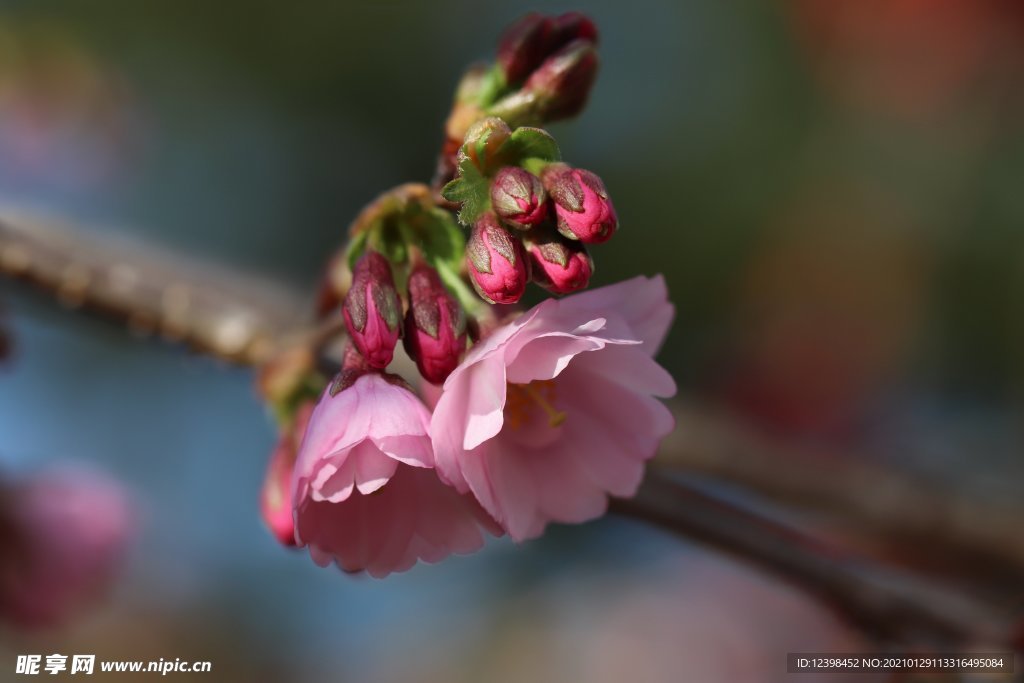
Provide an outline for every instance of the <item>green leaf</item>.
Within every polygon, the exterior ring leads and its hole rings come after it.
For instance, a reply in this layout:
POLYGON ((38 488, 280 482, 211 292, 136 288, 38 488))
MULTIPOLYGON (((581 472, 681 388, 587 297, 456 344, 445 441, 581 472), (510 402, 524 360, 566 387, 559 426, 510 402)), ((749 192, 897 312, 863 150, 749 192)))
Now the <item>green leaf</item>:
POLYGON ((465 238, 462 230, 449 212, 443 209, 434 207, 422 216, 421 242, 424 255, 434 264, 442 262, 457 270, 463 257, 465 246, 465 238))
POLYGON ((510 163, 518 165, 529 159, 537 159, 549 162, 561 160, 560 153, 557 143, 553 137, 542 129, 529 127, 520 127, 513 131, 511 135, 502 147, 500 153, 503 159, 510 163))
POLYGON ((473 224, 481 214, 488 210, 490 203, 490 180, 482 175, 472 162, 468 159, 463 159, 460 163, 460 176, 446 185, 442 191, 442 195, 447 200, 461 205, 458 217, 459 222, 468 226, 473 224))

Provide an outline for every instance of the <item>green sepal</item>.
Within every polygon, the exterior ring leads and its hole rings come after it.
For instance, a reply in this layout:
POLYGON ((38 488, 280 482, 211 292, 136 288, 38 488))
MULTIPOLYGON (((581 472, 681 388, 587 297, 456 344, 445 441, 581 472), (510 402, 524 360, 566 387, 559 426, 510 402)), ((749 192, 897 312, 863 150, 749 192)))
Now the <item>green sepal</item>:
POLYGON ((504 73, 496 62, 491 68, 486 71, 475 85, 476 89, 474 94, 474 98, 477 105, 481 107, 487 107, 495 102, 506 93, 509 89, 504 73))
POLYGON ((345 261, 350 271, 354 269, 356 263, 366 250, 367 243, 370 230, 363 230, 352 236, 346 248, 345 261))

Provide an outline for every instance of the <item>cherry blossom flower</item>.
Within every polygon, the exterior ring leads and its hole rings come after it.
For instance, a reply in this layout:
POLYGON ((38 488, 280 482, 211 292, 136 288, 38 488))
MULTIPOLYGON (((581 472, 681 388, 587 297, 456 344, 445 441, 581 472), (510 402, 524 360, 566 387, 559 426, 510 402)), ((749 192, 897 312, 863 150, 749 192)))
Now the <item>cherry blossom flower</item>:
POLYGON ((440 476, 462 493, 471 492, 516 541, 538 537, 550 521, 577 523, 598 517, 606 511, 608 495, 633 496, 642 478, 645 461, 653 456, 661 439, 675 428, 671 412, 656 398, 673 396, 676 388, 670 375, 652 359, 667 332, 673 313, 662 278, 639 278, 557 300, 547 300, 479 342, 446 381, 429 426, 440 476))
POLYGON ((423 403, 396 378, 368 372, 337 393, 329 387, 312 413, 296 462, 293 478, 295 537, 299 546, 308 546, 311 557, 320 567, 335 562, 346 572, 366 571, 375 578, 410 569, 419 560, 435 563, 454 553, 466 554, 477 550, 484 544, 483 529, 499 535, 501 531, 474 500, 443 484, 434 470, 434 458, 428 431, 430 415, 423 403))

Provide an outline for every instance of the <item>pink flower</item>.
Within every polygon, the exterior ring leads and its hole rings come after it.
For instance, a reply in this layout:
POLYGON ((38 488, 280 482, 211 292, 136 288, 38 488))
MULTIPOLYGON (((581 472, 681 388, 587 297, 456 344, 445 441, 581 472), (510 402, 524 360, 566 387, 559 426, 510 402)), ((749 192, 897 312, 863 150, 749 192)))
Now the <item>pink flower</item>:
POLYGON ((299 406, 291 426, 283 430, 271 456, 260 497, 261 513, 265 524, 278 541, 285 546, 296 546, 294 527, 291 482, 296 455, 314 407, 311 400, 299 406))
POLYGON ((429 412, 412 392, 378 374, 363 374, 348 387, 332 396, 329 388, 313 411, 294 469, 293 492, 296 540, 300 546, 308 546, 312 559, 322 567, 334 561, 346 572, 366 571, 376 578, 411 568, 419 560, 435 563, 454 553, 471 553, 483 545, 481 527, 497 534, 501 532, 473 500, 442 484, 434 470, 434 457, 428 433, 429 412))
POLYGON ((672 378, 652 358, 667 332, 673 313, 662 278, 639 278, 557 300, 547 300, 479 342, 446 381, 430 425, 439 475, 461 492, 471 492, 516 541, 540 536, 549 521, 579 523, 604 514, 608 495, 633 496, 642 478, 644 461, 653 456, 661 439, 675 427, 672 415, 654 396, 669 397, 676 391, 672 378))
POLYGON ((114 579, 133 529, 133 511, 126 494, 119 485, 93 472, 70 469, 48 472, 8 490, 4 504, 9 506, 4 516, 5 525, 0 531, 0 616, 23 627, 34 628, 59 625, 108 588, 114 579))

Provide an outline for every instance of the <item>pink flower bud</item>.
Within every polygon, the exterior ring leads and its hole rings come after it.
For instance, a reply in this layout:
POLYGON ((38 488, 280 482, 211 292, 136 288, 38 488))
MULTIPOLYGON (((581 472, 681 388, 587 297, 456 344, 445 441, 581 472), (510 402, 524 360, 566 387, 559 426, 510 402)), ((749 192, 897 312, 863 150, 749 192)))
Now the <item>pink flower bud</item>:
POLYGON ((519 229, 526 229, 541 222, 547 214, 546 193, 539 178, 519 167, 508 166, 501 169, 496 176, 491 186, 491 199, 493 209, 502 220, 519 229))
POLYGON ((586 249, 579 241, 569 240, 557 234, 548 234, 535 239, 531 238, 527 245, 527 250, 530 257, 532 280, 548 291, 557 294, 565 294, 586 288, 594 269, 593 262, 586 249))
POLYGON ((406 315, 404 343, 406 350, 415 361, 421 375, 430 383, 441 384, 457 365, 466 346, 467 334, 467 323, 465 314, 459 303, 445 288, 435 270, 427 265, 421 264, 414 268, 408 283, 409 309, 406 315))
POLYGON ((511 304, 517 302, 525 290, 528 278, 527 261, 522 243, 503 226, 492 213, 485 213, 478 221, 474 227, 466 247, 467 265, 475 288, 480 296, 491 303, 511 304))
POLYGON ((572 168, 564 164, 552 164, 545 169, 542 176, 544 185, 554 201, 559 232, 571 239, 577 239, 585 243, 599 243, 607 241, 617 229, 617 216, 604 184, 599 177, 589 171, 572 168))
POLYGON ((283 430, 271 456, 261 493, 260 506, 264 522, 277 540, 284 546, 292 547, 296 545, 294 529, 291 489, 291 481, 296 456, 315 404, 313 401, 306 401, 298 409, 291 425, 283 430))
POLYGON ((506 29, 499 41, 497 60, 505 75, 506 82, 510 84, 521 83, 543 61, 550 51, 553 35, 554 21, 550 18, 537 13, 530 13, 506 29))
POLYGON ((546 120, 553 120, 575 116, 583 109, 596 76, 598 63, 596 51, 593 42, 583 39, 578 39, 569 43, 550 56, 532 74, 523 86, 523 91, 535 93, 539 101, 538 106, 546 120))
POLYGON ((389 263, 385 257, 369 249, 357 263, 354 269, 352 285, 345 299, 343 313, 348 332, 354 344, 370 366, 384 369, 392 360, 394 348, 400 335, 400 315, 401 307, 395 287, 389 263))

